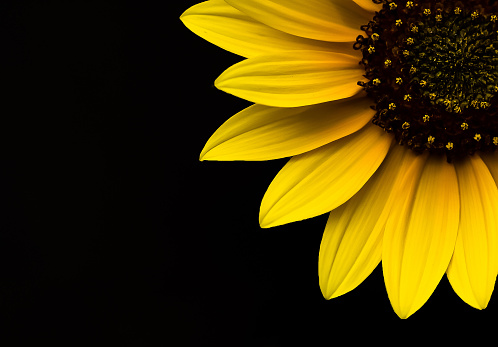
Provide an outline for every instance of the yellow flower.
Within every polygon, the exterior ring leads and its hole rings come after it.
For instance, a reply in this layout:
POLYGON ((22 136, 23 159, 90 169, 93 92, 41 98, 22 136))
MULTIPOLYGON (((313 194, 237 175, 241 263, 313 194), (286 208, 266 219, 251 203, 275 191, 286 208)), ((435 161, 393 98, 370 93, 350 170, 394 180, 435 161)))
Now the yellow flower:
POLYGON ((492 94, 494 86, 485 82, 498 79, 493 63, 498 54, 493 47, 481 47, 487 52, 469 74, 454 74, 452 65, 447 63, 473 54, 474 40, 491 43, 498 38, 490 7, 481 0, 478 15, 488 20, 471 20, 475 9, 470 6, 457 10, 450 1, 443 1, 438 24, 425 2, 415 1, 400 3, 395 11, 387 0, 378 5, 369 0, 210 0, 191 7, 180 17, 185 25, 197 35, 245 59, 224 71, 214 83, 218 89, 255 103, 227 120, 209 139, 200 155, 200 160, 235 160, 258 161, 291 157, 270 185, 260 205, 260 226, 267 228, 330 213, 319 251, 319 284, 325 299, 338 297, 356 288, 381 262, 388 296, 394 310, 402 319, 411 316, 427 301, 445 273, 457 295, 472 307, 484 309, 490 300, 498 268, 498 219, 494 216, 498 202, 498 155, 495 151, 498 134, 498 121, 489 114, 489 109, 497 107, 492 94), (472 29, 480 35, 466 36, 462 47, 431 39, 427 33, 453 41, 468 26, 491 26, 489 30, 472 29), (394 50, 380 50, 372 60, 362 59, 377 39, 402 52, 410 41, 410 56, 396 55, 394 50), (410 80, 422 78, 426 87, 409 89, 411 103, 403 102, 397 79, 410 80), (402 9, 407 23, 422 22, 424 30, 399 22, 396 13, 402 9), (462 119, 471 120, 472 131, 461 131, 462 119), (480 108, 469 108, 476 95, 480 95, 480 108), (380 23, 372 21, 375 11, 381 12, 380 23), (440 30, 448 27, 452 30, 443 34, 440 30), (382 84, 368 82, 381 79, 382 84))

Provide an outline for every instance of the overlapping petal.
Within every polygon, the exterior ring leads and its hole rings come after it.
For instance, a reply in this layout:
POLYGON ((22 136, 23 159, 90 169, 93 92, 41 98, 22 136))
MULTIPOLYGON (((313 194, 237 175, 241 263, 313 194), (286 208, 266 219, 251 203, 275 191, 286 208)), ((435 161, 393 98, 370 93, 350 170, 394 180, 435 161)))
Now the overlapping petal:
POLYGON ((255 19, 269 26, 293 35, 319 40, 335 42, 347 42, 361 34, 360 26, 368 23, 371 18, 371 12, 365 10, 350 0, 309 0, 305 1, 295 0, 226 0, 226 2, 255 19))
POLYGON ((481 158, 477 156, 472 156, 455 164, 458 180, 460 196, 460 226, 453 256, 447 271, 448 278, 455 292, 467 303, 473 307, 483 309, 487 306, 494 288, 498 267, 498 222, 496 215, 498 204, 498 191, 494 180, 481 158))
POLYGON ((356 56, 344 54, 319 51, 287 51, 250 58, 234 65, 221 74, 215 82, 215 86, 221 90, 252 102, 269 106, 284 107, 293 107, 304 106, 351 97, 359 92, 363 88, 357 85, 358 80, 366 80, 361 76, 364 72, 359 64, 356 56))
POLYGON ((353 97, 316 105, 294 108, 279 108, 260 105, 253 105, 238 113, 225 122, 209 139, 201 153, 201 160, 268 160, 292 156, 309 151, 346 136, 362 128, 372 117, 374 112, 370 108, 371 101, 361 93, 353 97))
POLYGON ((180 18, 187 28, 199 36, 223 49, 247 58, 259 55, 291 50, 319 50, 346 53, 351 52, 352 42, 337 43, 333 42, 327 42, 298 37, 270 27, 250 17, 228 4, 223 0, 209 0, 193 6, 184 12, 180 18))
POLYGON ((447 269, 454 249, 459 222, 459 201, 458 184, 454 166, 446 162, 446 158, 435 156, 429 156, 425 161, 426 155, 415 158, 413 167, 406 173, 402 192, 398 197, 398 203, 393 206, 393 210, 387 222, 383 242, 382 259, 384 278, 388 295, 394 310, 401 318, 407 318, 421 307, 431 295, 447 269))
POLYGON ((392 137, 373 124, 368 124, 361 130, 344 138, 309 152, 295 156, 284 166, 271 183, 262 201, 260 213, 260 225, 264 228, 283 224, 316 216, 331 211, 345 202, 358 192, 378 168, 384 159, 392 142, 392 137))
POLYGON ((400 181, 405 172, 409 170, 415 156, 413 152, 395 144, 390 150, 385 160, 365 186, 347 202, 331 212, 325 229, 320 248, 319 259, 319 278, 321 291, 327 300, 344 294, 356 288, 375 268, 381 260, 383 231, 392 206, 395 201, 401 187, 400 181))

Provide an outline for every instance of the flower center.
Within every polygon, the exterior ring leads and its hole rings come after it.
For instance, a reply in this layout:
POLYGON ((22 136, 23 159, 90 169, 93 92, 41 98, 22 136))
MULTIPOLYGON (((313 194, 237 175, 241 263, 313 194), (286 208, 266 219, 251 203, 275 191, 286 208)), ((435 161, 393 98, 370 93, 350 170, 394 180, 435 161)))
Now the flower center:
POLYGON ((498 146, 498 99, 494 97, 498 92, 498 4, 495 0, 439 1, 400 1, 372 0, 376 3, 382 3, 383 7, 368 24, 361 27, 367 36, 358 36, 353 48, 362 51, 363 57, 360 63, 365 67, 367 82, 357 82, 375 102, 373 123, 393 134, 400 145, 405 145, 417 152, 429 151, 433 153, 446 154, 448 161, 480 151, 494 151, 498 146))

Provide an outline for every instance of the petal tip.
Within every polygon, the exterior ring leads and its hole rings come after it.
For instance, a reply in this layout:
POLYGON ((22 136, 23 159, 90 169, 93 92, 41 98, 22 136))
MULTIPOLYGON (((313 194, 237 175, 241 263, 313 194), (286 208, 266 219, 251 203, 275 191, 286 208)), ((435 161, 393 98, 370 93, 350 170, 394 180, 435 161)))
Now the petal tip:
POLYGON ((270 214, 271 211, 266 211, 260 210, 259 219, 259 224, 261 228, 266 229, 285 224, 285 222, 279 222, 277 218, 277 220, 273 218, 269 218, 270 214))
POLYGON ((211 159, 206 157, 209 151, 209 150, 206 145, 202 150, 199 155, 199 161, 202 161, 200 162, 211 159))
POLYGON ((415 311, 410 308, 411 309, 404 309, 393 307, 393 309, 397 316, 401 319, 407 319, 417 311, 415 309, 415 311))
POLYGON ((264 215, 263 217, 260 213, 259 223, 260 227, 264 229, 267 229, 273 226, 272 224, 267 221, 267 217, 266 220, 264 215))

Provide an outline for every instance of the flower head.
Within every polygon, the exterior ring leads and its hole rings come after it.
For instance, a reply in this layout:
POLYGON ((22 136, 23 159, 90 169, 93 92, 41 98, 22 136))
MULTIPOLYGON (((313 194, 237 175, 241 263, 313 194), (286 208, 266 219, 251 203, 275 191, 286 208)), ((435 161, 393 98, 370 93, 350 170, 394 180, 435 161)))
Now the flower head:
POLYGON ((270 185, 261 203, 260 226, 267 228, 330 213, 319 252, 319 284, 325 298, 330 299, 345 294, 359 285, 381 261, 388 296, 394 310, 402 319, 412 315, 426 302, 445 273, 458 296, 471 306, 482 309, 487 306, 493 290, 498 264, 498 221, 496 217, 498 166, 498 103, 494 95, 498 92, 498 50, 492 44, 498 40, 498 3, 485 0, 457 1, 316 0, 311 3, 303 0, 208 0, 187 10, 181 18, 187 27, 207 40, 246 59, 227 69, 214 83, 219 89, 255 103, 231 118, 212 135, 201 153, 201 160, 266 160, 291 157, 270 185))

